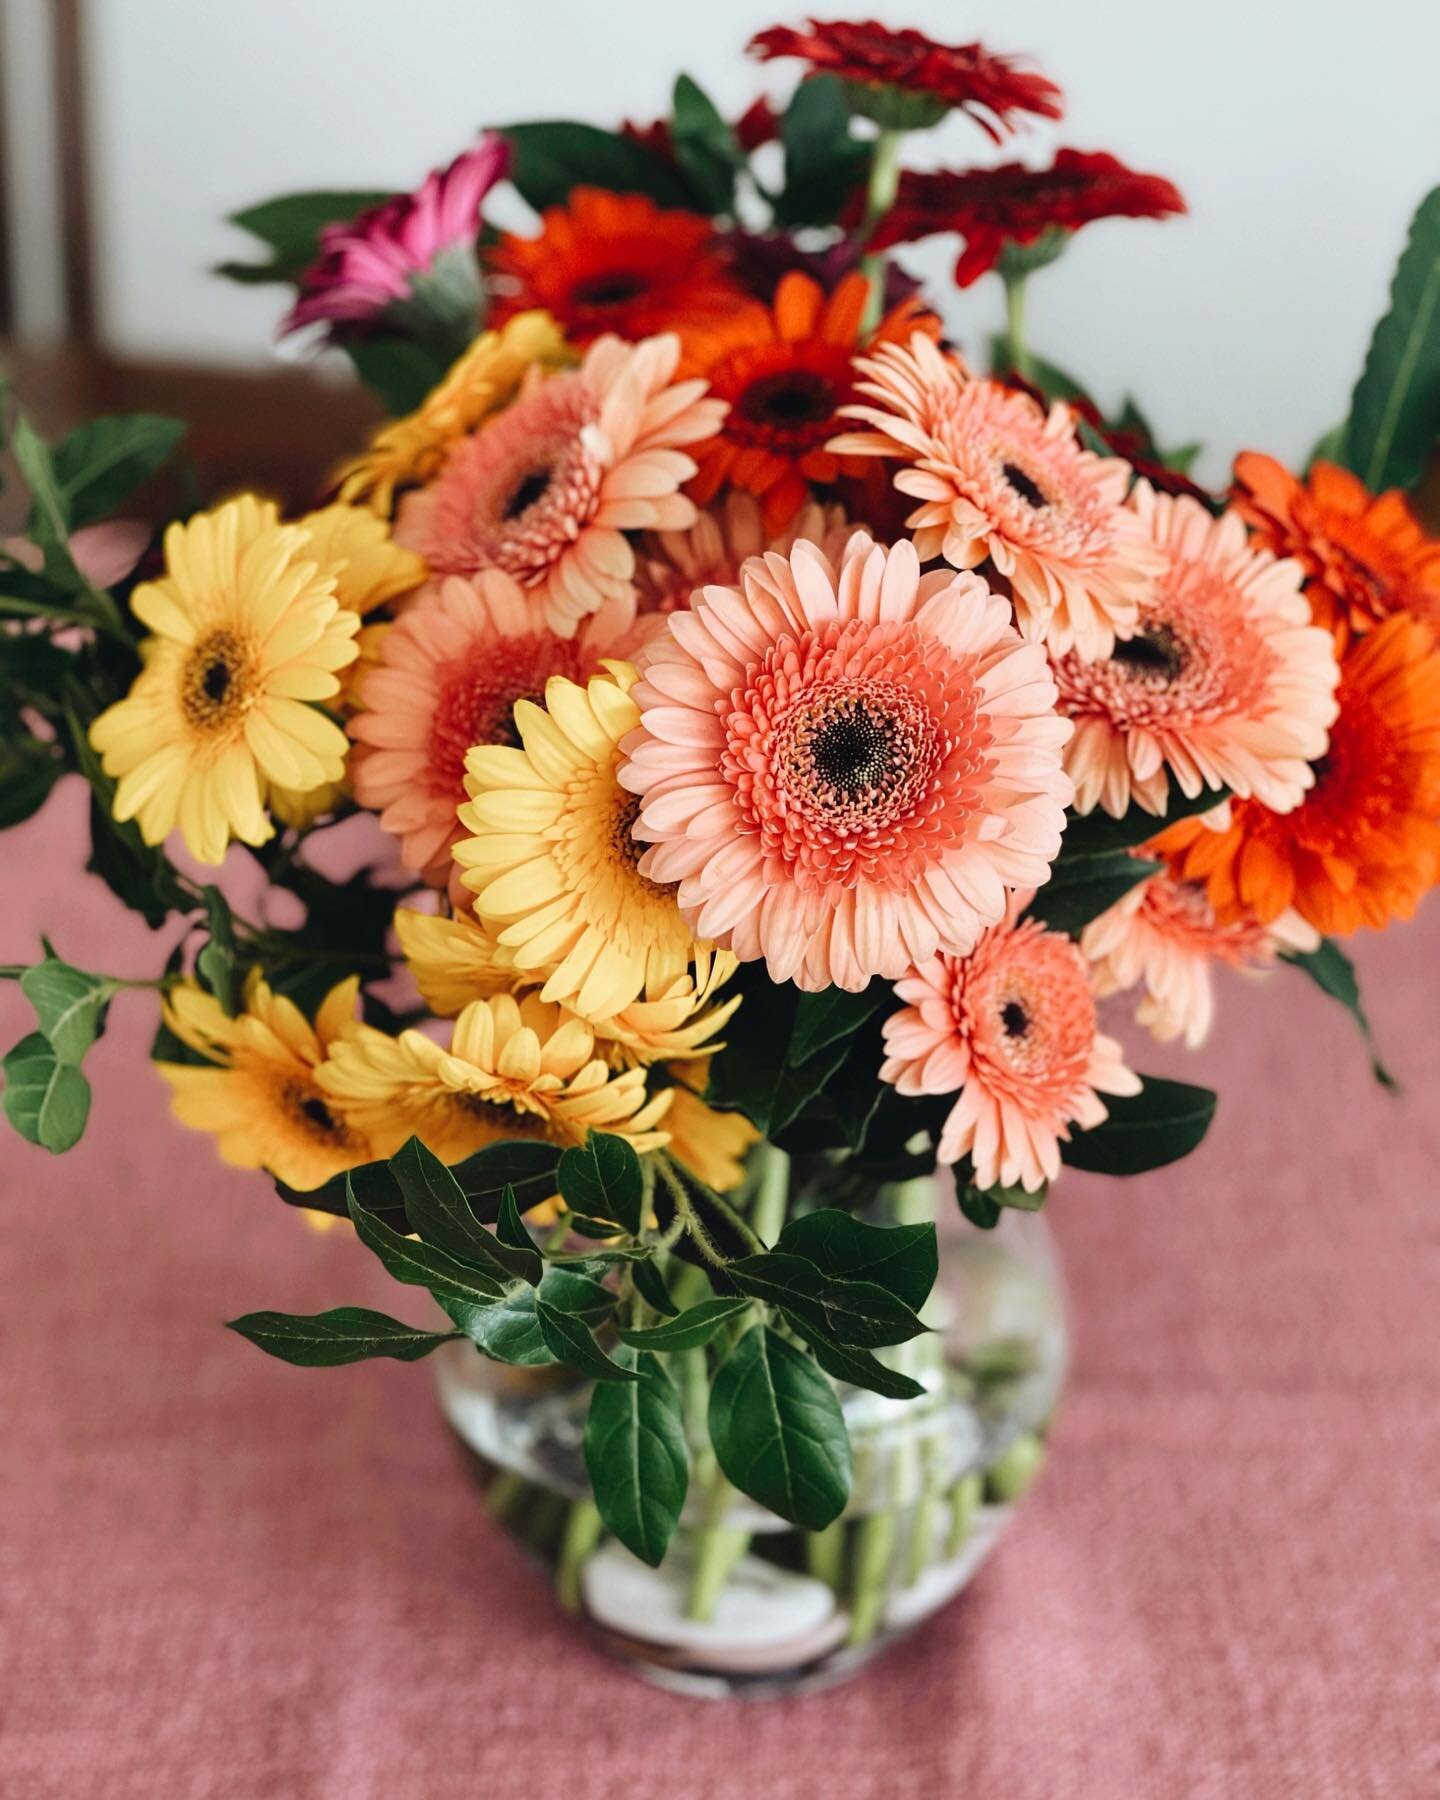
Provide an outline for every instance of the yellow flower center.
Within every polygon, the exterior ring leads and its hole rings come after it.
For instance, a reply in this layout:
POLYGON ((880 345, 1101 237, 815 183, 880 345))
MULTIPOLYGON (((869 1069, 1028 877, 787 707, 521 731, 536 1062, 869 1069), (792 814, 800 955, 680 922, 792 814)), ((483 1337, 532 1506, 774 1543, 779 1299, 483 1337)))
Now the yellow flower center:
POLYGON ((224 627, 210 631, 193 646, 185 661, 181 681, 181 698, 186 721, 199 732, 216 733, 233 727, 254 702, 256 685, 254 658, 241 636, 224 627))

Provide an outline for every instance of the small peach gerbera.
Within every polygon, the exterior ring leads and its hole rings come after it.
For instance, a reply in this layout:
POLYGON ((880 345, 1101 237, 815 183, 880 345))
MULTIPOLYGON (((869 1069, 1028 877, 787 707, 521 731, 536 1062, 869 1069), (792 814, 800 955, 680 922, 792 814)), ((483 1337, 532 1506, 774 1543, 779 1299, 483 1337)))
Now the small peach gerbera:
POLYGON ((519 398, 488 426, 453 446, 437 479, 401 504, 396 540, 418 551, 435 574, 473 575, 490 566, 502 569, 528 590, 553 631, 570 637, 583 617, 629 592, 635 558, 626 531, 684 529, 695 521, 695 505, 678 491, 697 466, 683 448, 714 436, 726 409, 699 380, 673 381, 681 349, 677 337, 665 335, 632 346, 610 336, 593 343, 578 370, 527 383, 519 398))
POLYGON ((893 477, 897 489, 921 503, 908 517, 922 560, 941 555, 955 567, 969 570, 989 559, 1010 584, 1022 634, 1045 640, 1057 655, 1073 649, 1086 660, 1108 655, 1116 638, 1131 635, 1140 601, 1165 563, 1135 514, 1123 504, 1133 471, 1122 459, 1099 457, 1080 446, 1071 409, 1058 402, 1047 411, 1027 394, 971 375, 961 362, 918 334, 905 346, 887 345, 861 363, 859 391, 870 401, 843 409, 870 429, 844 433, 831 443, 839 454, 889 457, 906 465, 893 477))
POLYGON ((841 506, 806 502, 777 537, 766 532, 759 502, 753 494, 734 488, 698 516, 690 530, 648 533, 638 547, 636 589, 642 613, 667 613, 690 605, 691 596, 706 585, 734 585, 745 560, 769 550, 785 555, 800 540, 816 541, 834 560, 851 531, 841 506))
POLYGON ((1092 986, 1101 997, 1143 984, 1144 992, 1136 1012, 1137 1021, 1160 1042, 1182 1039, 1189 1048, 1199 1047, 1208 1033, 1213 1015, 1212 969, 1218 964, 1256 972, 1272 965, 1278 951, 1309 951, 1318 947, 1318 934, 1292 911, 1267 927, 1249 915, 1224 924, 1218 920, 1201 885, 1178 879, 1164 868, 1131 888, 1117 903, 1084 927, 1079 946, 1091 965, 1092 986))
POLYGON ((1071 1124, 1088 1131, 1109 1116, 1099 1094, 1137 1094, 1140 1079, 1124 1065, 1120 1044, 1100 1034, 1084 956, 1070 939, 1019 917, 1030 896, 1013 896, 1003 921, 986 932, 969 956, 933 956, 896 983, 896 994, 908 1004, 885 1021, 882 1077, 905 1095, 959 1093, 938 1140, 938 1157, 946 1163, 970 1155, 977 1187, 1019 1186, 1034 1192, 1060 1171, 1060 1143, 1069 1139, 1071 1124))
POLYGON ((732 276, 716 243, 713 221, 685 210, 662 210, 648 197, 580 186, 572 190, 565 204, 544 210, 539 235, 531 239, 508 233, 486 259, 494 289, 490 315, 497 323, 528 307, 541 307, 554 316, 571 341, 582 346, 609 332, 632 341, 667 330, 686 336, 742 314, 763 312, 732 276))
POLYGON ((1277 812, 1296 806, 1314 778, 1309 763, 1322 754, 1336 709, 1334 690, 1339 674, 1330 633, 1311 625, 1299 564, 1249 547, 1243 520, 1232 510, 1215 520, 1196 500, 1157 493, 1140 481, 1131 499, 1136 513, 1167 561, 1164 572, 1140 601, 1134 633, 1098 660, 1086 661, 1074 650, 1053 659, 1062 712, 1076 723, 1065 754, 1079 813, 1100 807, 1118 819, 1133 803, 1158 816, 1166 811, 1169 770, 1188 797, 1214 786, 1255 797, 1277 812))
MULTIPOLYGON (((810 496, 810 483, 828 484, 864 465, 849 463, 830 446, 843 407, 855 396, 855 362, 869 290, 868 278, 858 270, 842 278, 828 298, 819 283, 800 271, 790 271, 777 286, 773 309, 738 325, 733 321, 691 350, 688 366, 707 377, 713 392, 730 406, 722 431, 700 456, 700 472, 689 491, 700 504, 708 504, 725 484, 751 492, 761 499, 765 531, 777 535, 810 496)), ((938 332, 938 323, 912 298, 896 308, 865 343, 872 346, 920 329, 938 332)))
POLYGON ((940 571, 922 577, 914 547, 906 541, 888 551, 856 532, 834 566, 813 543, 746 563, 737 588, 710 586, 641 653, 637 728, 625 738, 622 783, 640 798, 635 836, 651 845, 638 867, 654 883, 679 882, 679 907, 697 936, 731 948, 743 961, 764 957, 772 977, 812 990, 835 984, 858 991, 877 973, 892 979, 941 948, 962 954, 1004 911, 1007 888, 1043 882, 1055 856, 1071 789, 1060 760, 1069 725, 1054 712, 1055 692, 1041 647, 1020 642, 1006 604, 975 577, 940 571))
POLYGON ((1278 554, 1298 559, 1311 579, 1309 595, 1317 620, 1361 633, 1396 611, 1407 611, 1440 627, 1440 543, 1428 537, 1398 489, 1373 497, 1358 477, 1337 465, 1317 460, 1303 483, 1270 456, 1248 451, 1235 460, 1235 479, 1239 509, 1264 542, 1278 554))
POLYGON ((1161 833, 1156 844, 1184 877, 1203 882, 1218 918, 1229 921, 1252 913, 1267 924, 1293 908, 1321 933, 1340 935, 1412 915, 1421 896, 1440 879, 1440 657, 1430 627, 1402 613, 1353 642, 1342 663, 1337 716, 1313 786, 1296 809, 1280 816, 1253 800, 1232 802, 1226 827, 1213 830, 1203 818, 1181 820, 1161 833))
POLYGON ((451 576, 420 598, 383 637, 378 662, 361 683, 361 711, 349 722, 348 731, 359 747, 351 765, 354 790, 360 804, 379 813, 382 826, 401 840, 401 861, 434 885, 443 886, 451 872, 451 847, 461 833, 455 812, 465 798, 465 756, 474 745, 517 743, 513 704, 520 698, 539 700, 553 674, 583 681, 600 666, 601 658, 630 648, 635 602, 628 593, 606 600, 573 637, 562 639, 547 629, 519 584, 502 571, 489 568, 470 581, 451 576))

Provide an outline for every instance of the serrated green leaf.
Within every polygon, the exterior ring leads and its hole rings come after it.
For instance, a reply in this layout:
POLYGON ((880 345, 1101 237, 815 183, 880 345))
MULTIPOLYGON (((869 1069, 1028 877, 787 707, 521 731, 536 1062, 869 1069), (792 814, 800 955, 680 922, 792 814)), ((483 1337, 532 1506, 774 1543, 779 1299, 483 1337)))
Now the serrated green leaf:
POLYGON ((186 430, 181 420, 153 414, 110 415, 84 423, 67 434, 53 449, 53 471, 71 531, 109 515, 169 459, 186 430))
POLYGON ((639 1158, 629 1141, 617 1135, 591 1130, 583 1146, 567 1148, 559 1159, 558 1174, 560 1192, 569 1210, 584 1217, 616 1221, 629 1236, 639 1236, 643 1221, 644 1178, 639 1158))
POLYGON ((741 1292, 798 1315, 830 1341, 870 1348, 907 1341, 926 1330, 914 1312, 894 1295, 874 1282, 836 1278, 825 1274, 806 1258, 786 1252, 768 1251, 737 1259, 725 1271, 741 1292))
POLYGON ((1357 1024, 1370 1055, 1372 1072, 1378 1083, 1392 1093, 1400 1093, 1400 1085, 1376 1053, 1370 1023, 1362 1005, 1357 974, 1350 959, 1333 940, 1324 939, 1314 952, 1282 952, 1282 959, 1301 970, 1326 994, 1336 1000, 1350 1012, 1357 1024))
POLYGON ((35 1011, 40 1030, 61 1062, 78 1066, 101 1029, 103 1013, 118 985, 114 980, 81 970, 50 953, 42 962, 27 969, 20 979, 20 988, 35 1011))
POLYGON ((836 1380, 895 1399, 910 1399, 922 1396, 926 1391, 922 1383, 883 1364, 868 1351, 827 1341, 801 1318, 787 1312, 786 1317, 792 1328, 809 1346, 821 1368, 836 1380))
POLYGON ((665 207, 687 207, 691 198, 677 173, 642 144, 588 124, 570 121, 538 121, 499 127, 512 150, 508 178, 528 203, 538 211, 565 203, 575 185, 599 187, 617 192, 643 194, 665 207))
POLYGON ((757 1326, 745 1334, 720 1366, 712 1386, 708 1412, 709 1434, 720 1468, 735 1487, 786 1520, 806 1530, 821 1531, 842 1513, 849 1496, 852 1473, 851 1448, 836 1395, 814 1361, 794 1348, 769 1327, 757 1326))
POLYGON ((1389 488, 1409 488, 1417 481, 1440 434, 1440 188, 1434 189, 1420 202, 1393 279, 1389 309, 1375 329, 1362 373, 1355 389, 1345 433, 1345 462, 1373 494, 1389 488))
POLYGON ((650 1351, 675 1352, 700 1348, 709 1343, 724 1325, 748 1312, 752 1306, 750 1300, 742 1296, 713 1298, 699 1302, 658 1326, 644 1329, 622 1329, 621 1337, 627 1344, 650 1351))
POLYGON ((898 1298, 910 1311, 918 1313, 928 1297, 938 1272, 938 1247, 934 1224, 920 1223, 885 1227, 866 1224, 837 1209, 826 1208, 787 1221, 775 1248, 805 1258, 823 1273, 848 1280, 872 1282, 898 1298))
POLYGON ((1174 1162, 1193 1151, 1203 1139, 1215 1113, 1216 1095, 1208 1089, 1160 1078, 1144 1077, 1140 1094, 1133 1096, 1102 1096, 1109 1116, 1102 1124, 1080 1133, 1061 1145, 1061 1158, 1067 1165, 1091 1171, 1119 1175, 1136 1174, 1174 1162))
POLYGON ((635 1555, 654 1568, 662 1562, 684 1505, 689 1481, 688 1453, 679 1395, 665 1370, 655 1357, 622 1347, 616 1354, 616 1367, 633 1370, 638 1378, 630 1382, 599 1382, 593 1391, 584 1436, 584 1455, 596 1505, 607 1528, 635 1555))
POLYGON ((413 1328, 382 1313, 363 1308, 340 1307, 312 1317, 269 1311, 255 1312, 227 1322, 227 1326, 273 1356, 301 1367, 338 1366, 377 1357, 413 1362, 456 1336, 455 1332, 437 1333, 413 1328))

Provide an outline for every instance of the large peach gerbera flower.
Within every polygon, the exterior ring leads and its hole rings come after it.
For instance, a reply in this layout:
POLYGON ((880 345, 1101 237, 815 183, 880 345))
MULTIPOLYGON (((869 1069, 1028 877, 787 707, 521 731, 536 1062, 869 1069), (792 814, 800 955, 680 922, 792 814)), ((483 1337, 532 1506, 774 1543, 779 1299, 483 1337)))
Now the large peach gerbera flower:
POLYGON ((420 552, 434 573, 470 575, 498 566, 531 592, 554 632, 572 636, 581 618, 629 592, 635 556, 626 531, 683 529, 695 521, 695 504, 677 491, 697 466, 682 448, 714 436, 726 409, 699 380, 673 381, 680 353, 679 339, 667 334, 632 346, 610 336, 593 343, 578 370, 533 382, 499 418, 453 447, 437 480, 401 503, 396 540, 420 552))
POLYGON ((1139 1092, 1139 1078, 1124 1065, 1120 1044, 1098 1033, 1085 959, 1072 940, 1018 917, 1030 896, 1013 897, 1003 922, 987 931, 970 955, 930 957, 896 984, 897 995, 908 1004, 885 1021, 882 1077, 905 1095, 960 1093, 942 1129, 937 1154, 945 1163, 970 1155, 977 1187, 1019 1186, 1033 1192, 1060 1172, 1060 1143, 1069 1139, 1072 1123, 1087 1131, 1108 1117, 1099 1094, 1129 1095, 1139 1092))
POLYGON ((908 518, 922 560, 941 555, 956 568, 971 569, 989 559, 1010 584, 1022 634, 1045 640, 1057 655, 1074 648, 1085 659, 1101 658, 1134 629, 1139 603, 1165 563, 1134 512, 1123 505, 1132 472, 1124 460, 1094 456, 1078 444, 1073 413, 1058 402, 1047 412, 1027 394, 972 376, 960 361, 917 334, 906 347, 887 345, 861 363, 859 391, 875 404, 850 404, 843 411, 871 428, 838 436, 831 447, 846 455, 884 456, 907 464, 894 477, 896 489, 922 502, 908 518))
POLYGON ((334 1045, 318 1076, 323 1088, 370 1139, 374 1156, 389 1157, 415 1134, 442 1160, 452 1164, 493 1142, 516 1137, 540 1137, 564 1144, 581 1143, 592 1128, 627 1136, 638 1151, 663 1144, 666 1135, 653 1129, 669 1105, 667 1092, 646 1101, 644 1071, 637 1069, 616 1074, 597 1056, 590 1027, 532 994, 519 1000, 504 994, 468 1004, 455 1022, 447 1048, 414 1029, 393 1037, 365 1025, 334 1045))
MULTIPOLYGON (((856 392, 854 360, 869 292, 868 277, 856 270, 842 279, 828 298, 819 284, 803 272, 791 271, 777 285, 773 310, 727 326, 692 349, 688 365, 706 376, 713 392, 730 406, 722 431, 700 456, 700 472, 689 491, 700 504, 708 504, 726 483, 759 496, 766 532, 778 534, 810 495, 809 483, 827 484, 860 465, 847 464, 828 443, 839 427, 839 413, 856 392)), ((911 298, 895 309, 867 342, 872 345, 925 328, 938 333, 938 324, 911 298)))
POLYGON ((1218 920, 1202 886, 1162 869, 1130 889, 1116 904, 1084 927, 1080 941, 1081 951, 1090 962, 1093 990, 1101 997, 1143 984, 1144 992, 1136 1012, 1137 1021, 1160 1042, 1182 1039, 1189 1048, 1198 1047, 1209 1031, 1213 1015, 1212 970, 1218 963, 1252 972, 1270 967, 1279 951, 1310 951, 1318 947, 1318 934, 1292 911, 1268 926, 1249 916, 1225 923, 1218 920))
POLYGON ((733 586, 746 559, 769 550, 785 555, 801 539, 818 543, 834 561, 851 530, 841 506, 807 502, 777 537, 766 532, 759 500, 747 491, 733 489, 700 515, 688 531, 648 533, 638 547, 636 586, 641 612, 666 613, 689 606, 693 594, 707 585, 733 586))
POLYGON ((1297 558, 1312 579, 1310 598, 1317 620, 1361 633, 1396 611, 1407 611, 1440 627, 1440 542, 1430 539, 1414 517, 1404 493, 1395 490, 1373 497, 1359 478, 1337 465, 1317 460, 1303 483, 1267 455, 1246 451, 1235 460, 1235 477, 1239 509, 1266 544, 1280 555, 1297 558))
POLYGON ((527 307, 541 307, 555 317, 571 341, 582 346, 609 332, 632 341, 664 331, 678 332, 683 338, 741 314, 762 312, 731 275, 717 246, 713 221, 691 212, 659 209, 648 197, 581 186, 572 190, 565 205, 545 209, 537 238, 507 234, 486 259, 495 289, 490 316, 498 322, 527 307))
POLYGON ((460 822, 469 834, 454 846, 464 885, 474 892, 474 912, 513 956, 518 977, 544 979, 543 999, 563 1001, 591 1021, 610 1019, 644 994, 659 995, 688 974, 697 950, 671 890, 657 885, 637 868, 644 847, 631 832, 639 804, 619 781, 620 743, 641 721, 630 690, 635 671, 617 662, 583 687, 557 675, 546 684, 544 709, 522 699, 514 710, 521 747, 480 746, 466 760, 468 801, 460 810, 460 822))
POLYGON ((699 937, 717 941, 745 960, 765 957, 771 976, 812 990, 835 984, 857 991, 876 973, 893 978, 941 948, 963 953, 1003 913, 1007 886, 1037 885, 1057 852, 1070 785, 1060 763, 1069 724, 1053 712, 1055 693, 1040 646, 1024 646, 1011 626, 1008 605, 976 578, 940 571, 923 577, 909 542, 886 551, 857 532, 835 566, 811 543, 746 563, 738 589, 711 586, 640 655, 639 728, 625 738, 621 780, 640 800, 635 836, 650 843, 639 872, 657 882, 679 882, 679 907, 699 937))
POLYGON ((347 727, 359 746, 351 772, 359 804, 379 812, 382 826, 401 840, 401 861, 434 885, 443 886, 451 872, 451 847, 461 833, 456 814, 465 797, 465 756, 474 745, 517 743, 513 706, 518 699, 540 699, 552 674, 583 681, 600 666, 601 658, 630 649, 635 599, 626 593, 606 601, 572 638, 560 638, 546 628, 517 582, 494 568, 469 581, 450 576, 409 607, 382 639, 378 665, 362 680, 360 710, 347 727))
POLYGON ((1440 873, 1440 653, 1428 626, 1399 614, 1355 642, 1342 663, 1336 720, 1314 784, 1299 807, 1281 816, 1252 800, 1233 802, 1226 827, 1212 830, 1201 818, 1179 821, 1155 840, 1181 875, 1204 883, 1218 918, 1229 921, 1252 913, 1269 924, 1292 907, 1321 933, 1345 934, 1363 926, 1380 929, 1393 917, 1408 918, 1440 873))
POLYGON ((1169 769, 1187 797, 1222 785, 1282 812, 1297 804, 1314 779, 1309 764, 1325 750, 1339 672, 1329 632, 1311 625, 1299 565, 1249 547, 1244 522, 1231 510, 1216 520, 1192 498, 1161 495, 1140 481, 1133 495, 1134 509, 1166 559, 1165 571, 1140 601, 1134 636, 1118 641, 1106 658, 1085 662, 1075 650, 1054 659, 1061 710, 1075 721, 1075 733, 1066 749, 1066 766, 1075 783, 1075 807, 1084 814, 1099 806, 1118 819, 1133 803, 1156 815, 1166 812, 1169 769))

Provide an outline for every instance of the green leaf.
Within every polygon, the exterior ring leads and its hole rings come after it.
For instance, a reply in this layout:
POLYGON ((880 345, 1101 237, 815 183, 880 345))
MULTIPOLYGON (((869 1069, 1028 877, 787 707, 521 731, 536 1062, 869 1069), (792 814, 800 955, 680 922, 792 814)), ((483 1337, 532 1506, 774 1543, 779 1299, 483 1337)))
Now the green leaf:
POLYGON ((635 1555, 653 1568, 661 1564, 683 1508, 689 1481, 687 1446, 679 1395, 665 1370, 655 1357, 622 1348, 616 1355, 617 1367, 633 1369, 639 1378, 631 1382, 601 1382, 592 1393, 584 1437, 584 1457, 597 1507, 607 1528, 635 1555))
POLYGON ((0 1103, 11 1124, 24 1139, 57 1154, 72 1148, 82 1136, 89 1113, 91 1092, 88 1082, 78 1067, 59 1059, 48 1040, 38 1031, 21 1040, 0 1063, 5 1083, 0 1103))
POLYGON ((674 86, 671 135, 676 163, 707 214, 726 215, 734 211, 736 173, 746 160, 733 131, 692 77, 681 73, 674 86))
POLYGON ((502 1282, 533 1267, 533 1246, 529 1254, 502 1243, 479 1222, 456 1176, 417 1138, 412 1136, 388 1164, 400 1189, 409 1223, 425 1242, 476 1265, 502 1282))
POLYGON ((542 121, 517 124, 499 128, 513 151, 508 177, 525 200, 538 211, 566 202, 573 187, 583 185, 645 195, 665 207, 688 207, 691 198, 678 174, 643 145, 595 126, 569 121, 542 121))
POLYGON ((546 1267, 539 1289, 539 1296, 552 1310, 585 1320, 592 1326, 607 1318, 614 1309, 615 1294, 592 1276, 583 1263, 568 1267, 552 1263, 546 1267))
POLYGON ((0 831, 17 825, 37 813, 66 767, 64 759, 51 745, 27 738, 13 743, 0 743, 0 831))
POLYGON ((428 1289, 437 1299, 443 1297, 479 1306, 488 1305, 503 1297, 506 1291, 503 1281, 488 1273, 469 1267, 465 1262, 430 1244, 410 1238, 391 1229, 359 1201, 353 1173, 347 1181, 348 1210, 360 1241, 378 1257, 388 1272, 399 1281, 428 1289))
POLYGON ((327 224, 352 219, 360 212, 392 197, 386 192, 377 190, 329 191, 303 192, 280 196, 229 215, 228 222, 246 231, 272 249, 272 262, 262 265, 221 264, 219 272, 242 281, 292 281, 318 255, 320 230, 327 224))
POLYGON ((1098 809, 1086 815, 1068 814, 1059 860, 1062 867, 1068 858, 1101 856, 1142 845, 1179 820, 1211 810, 1229 796, 1227 788, 1204 788, 1195 797, 1184 795, 1171 772, 1165 811, 1160 817, 1133 806, 1118 820, 1098 809))
POLYGON ((938 1272, 938 1248, 934 1224, 924 1223, 883 1227, 866 1224, 837 1209, 826 1208, 791 1219, 783 1229, 775 1248, 806 1259, 824 1273, 848 1280, 870 1282, 895 1295, 911 1312, 918 1312, 928 1297, 938 1272))
POLYGON ((273 1311, 259 1311, 227 1322, 228 1326, 272 1356, 302 1367, 337 1366, 377 1357, 414 1362, 457 1335, 453 1332, 437 1333, 416 1329, 381 1313, 359 1307, 340 1307, 315 1316, 292 1315, 273 1311))
POLYGON ((1371 1058, 1372 1073, 1379 1084, 1392 1093, 1400 1093, 1400 1085, 1375 1052, 1370 1023, 1361 1003, 1358 980, 1353 964, 1345 953, 1333 940, 1323 939, 1315 952, 1282 952, 1282 959, 1300 969, 1325 993, 1336 1000, 1350 1012, 1358 1025, 1371 1058))
POLYGON ((497 1218, 506 1187, 511 1189, 521 1214, 553 1197, 557 1191, 556 1175, 561 1154, 559 1146, 541 1140, 515 1139, 493 1143, 453 1167, 451 1172, 462 1189, 476 1217, 485 1222, 497 1218))
POLYGON ((789 1045, 789 1055, 792 1063, 801 1064, 839 1040, 851 1038, 879 1008, 892 998, 893 988, 878 976, 860 993, 851 993, 837 987, 800 995, 789 1045))
POLYGON ((68 547, 70 523, 65 501, 57 481, 50 451, 23 413, 17 413, 12 424, 9 446, 32 502, 27 534, 43 550, 46 575, 73 593, 86 585, 76 569, 68 547))
POLYGON ((1003 1213, 1003 1208, 994 1191, 979 1188, 972 1182, 968 1158, 964 1165, 956 1164, 954 1172, 957 1202, 964 1217, 978 1229, 987 1231, 996 1228, 1003 1213))
POLYGON ((515 1288, 494 1304, 479 1306, 440 1297, 439 1303, 460 1329, 484 1354, 497 1361, 525 1367, 554 1365, 557 1360, 542 1335, 536 1307, 536 1290, 527 1286, 515 1288))
POLYGON ((831 1278, 806 1259, 787 1252, 767 1251, 741 1258, 729 1265, 727 1275, 743 1293, 793 1312, 830 1340, 869 1348, 902 1342, 920 1334, 926 1329, 908 1306, 874 1282, 831 1278))
POLYGON ((710 1438, 723 1473, 739 1490, 801 1529, 821 1531, 842 1513, 849 1495, 852 1472, 851 1450, 838 1400, 818 1365, 768 1327, 755 1327, 743 1336, 718 1369, 712 1387, 708 1413, 710 1438))
POLYGON ((165 463, 183 437, 186 428, 181 420, 153 414, 128 414, 98 418, 74 429, 53 448, 53 470, 71 530, 109 515, 165 463))
POLYGON ((843 83, 828 74, 806 79, 798 88, 780 123, 785 160, 785 186, 775 208, 775 222, 780 225, 833 224, 851 195, 868 180, 874 145, 850 135, 850 109, 843 83))
POLYGON ((786 1317, 793 1328, 809 1346, 821 1368, 836 1380, 895 1399, 910 1399, 922 1396, 926 1391, 922 1383, 883 1364, 868 1351, 856 1347, 839 1345, 827 1340, 798 1317, 787 1313, 786 1317))
POLYGON ((776 1093, 785 1074, 800 995, 792 984, 775 985, 768 980, 762 962, 742 964, 727 991, 742 993, 742 1004, 727 1024, 725 1048, 712 1059, 704 1098, 713 1108, 742 1111, 760 1131, 769 1134, 776 1093))
POLYGON ((1372 492, 1414 486, 1440 433, 1440 188, 1433 189, 1420 203, 1393 280, 1390 309, 1375 327, 1363 371, 1354 392, 1345 434, 1345 462, 1372 492))
POLYGON ((78 1066, 102 1029, 104 1010, 119 985, 114 980, 74 968, 47 949, 45 960, 27 969, 20 979, 21 990, 34 1009, 41 1031, 61 1062, 78 1066))
POLYGON ((437 346, 410 338, 370 335, 349 340, 343 346, 362 383, 374 393, 388 414, 397 417, 416 410, 429 392, 442 380, 452 360, 437 346))
POLYGON ((1078 937, 1086 924, 1106 911, 1138 883, 1164 866, 1158 862, 1135 856, 1124 850, 1074 854, 1051 865, 1050 878, 1037 892, 1026 911, 1026 917, 1038 919, 1050 930, 1078 937))
POLYGON ((653 1260, 646 1259, 635 1263, 632 1273, 635 1288, 651 1308, 665 1317, 678 1317, 679 1310, 670 1295, 664 1276, 653 1260))
POLYGON ((639 1236, 643 1221, 644 1180, 639 1158, 630 1143, 617 1135, 591 1130, 583 1146, 566 1149, 559 1160, 558 1174, 561 1196, 572 1211, 591 1218, 616 1221, 629 1236, 639 1236))
POLYGON ((1202 1141, 1214 1115, 1217 1096, 1208 1089, 1160 1078, 1144 1077, 1138 1096, 1102 1096, 1109 1115, 1103 1124, 1079 1134, 1060 1146, 1062 1159, 1067 1165, 1091 1171, 1120 1175, 1136 1174, 1171 1163, 1191 1153, 1202 1141))
POLYGON ((621 1336, 626 1343, 645 1350, 672 1352, 703 1348, 725 1324, 749 1311, 752 1303, 745 1297, 722 1297, 701 1301, 660 1325, 646 1329, 622 1329, 621 1336))
POLYGON ((536 1291, 535 1308, 542 1336, 547 1347, 557 1359, 585 1374, 602 1381, 635 1381, 640 1378, 633 1369, 624 1368, 613 1361, 596 1341, 590 1328, 581 1317, 551 1305, 536 1291))
POLYGON ((509 1183, 504 1188, 496 1224, 496 1235, 503 1244, 519 1253, 519 1259, 515 1266, 516 1272, 532 1285, 538 1284, 543 1272, 543 1259, 520 1215, 513 1187, 509 1183))
POLYGON ((238 1007, 237 960, 232 917, 227 902, 217 887, 210 885, 203 889, 210 935, 196 958, 196 972, 228 1016, 235 1016, 238 1007))

